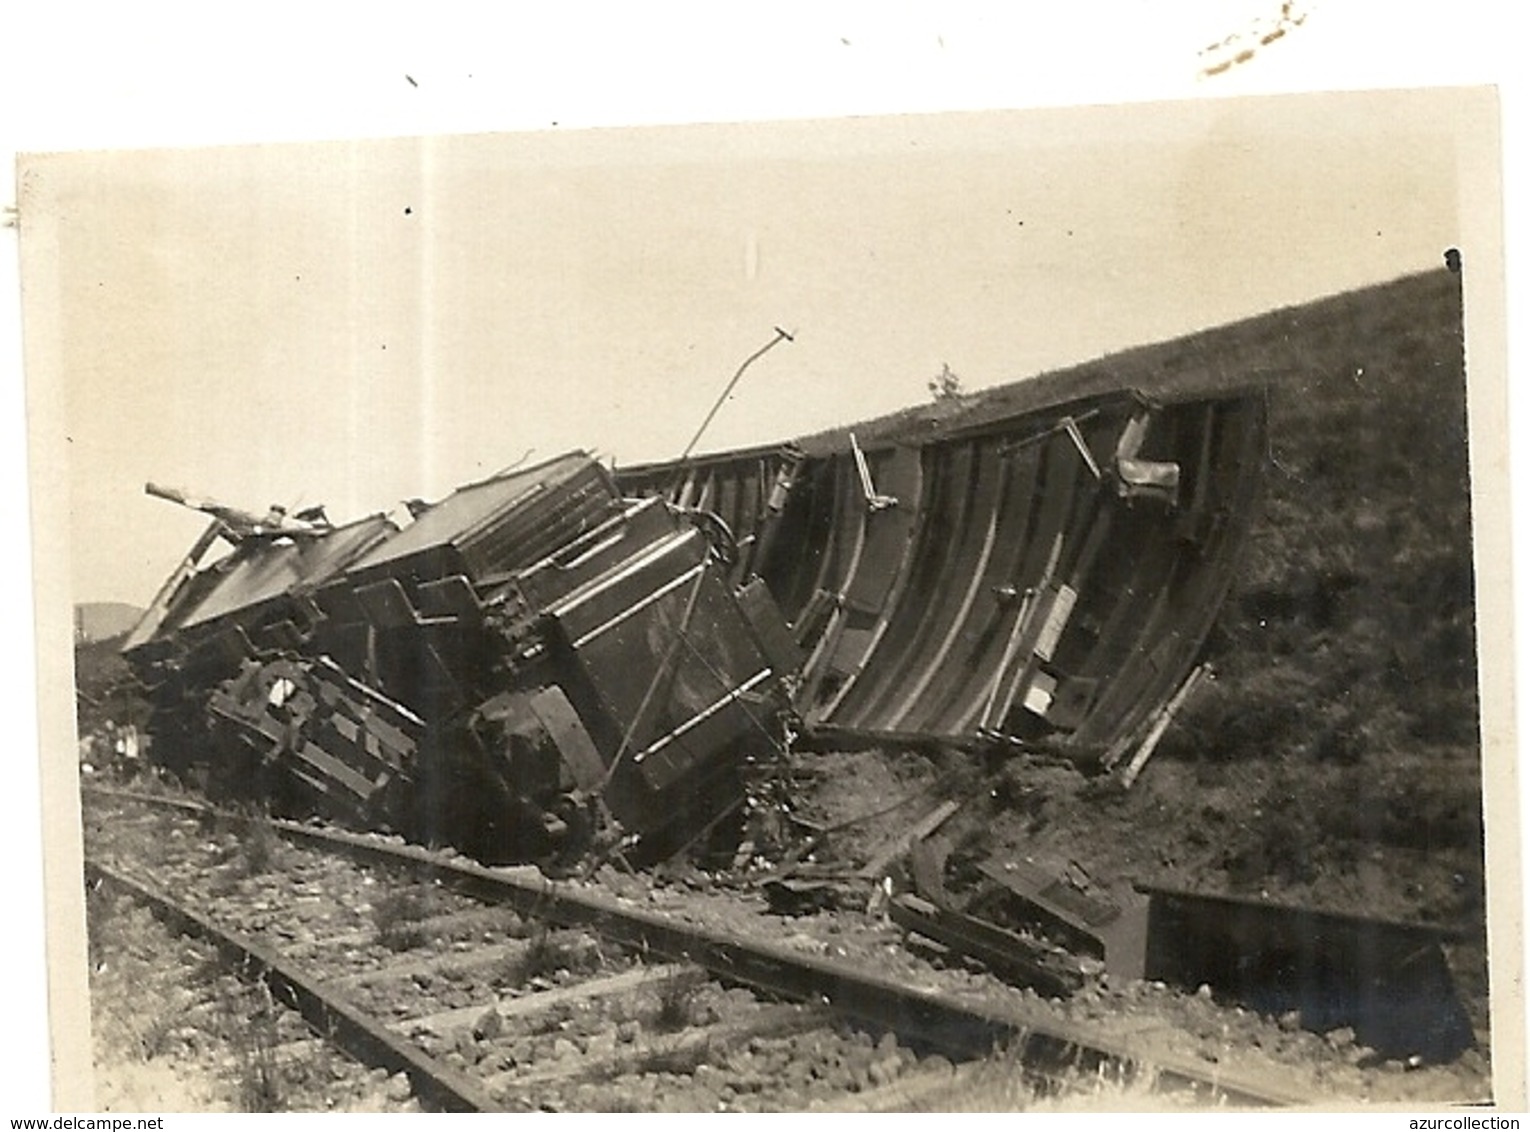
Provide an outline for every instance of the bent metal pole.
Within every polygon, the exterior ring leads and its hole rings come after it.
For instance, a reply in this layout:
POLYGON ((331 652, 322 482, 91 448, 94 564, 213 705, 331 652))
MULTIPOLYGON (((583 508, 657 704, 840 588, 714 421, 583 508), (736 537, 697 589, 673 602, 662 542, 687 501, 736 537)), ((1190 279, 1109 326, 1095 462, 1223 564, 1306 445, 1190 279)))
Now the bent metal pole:
POLYGON ((794 341, 793 335, 778 327, 774 327, 775 336, 763 346, 746 358, 715 402, 681 455, 680 460, 688 458, 695 446, 742 376, 747 367, 783 340, 794 341))

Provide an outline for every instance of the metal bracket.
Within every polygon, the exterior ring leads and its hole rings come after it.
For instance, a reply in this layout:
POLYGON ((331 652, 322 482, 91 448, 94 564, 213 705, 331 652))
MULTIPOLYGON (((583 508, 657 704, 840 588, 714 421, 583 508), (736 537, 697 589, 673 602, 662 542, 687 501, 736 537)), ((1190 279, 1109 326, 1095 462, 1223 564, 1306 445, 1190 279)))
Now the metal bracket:
POLYGON ((895 496, 882 495, 876 492, 864 452, 859 445, 854 434, 850 433, 849 438, 868 509, 873 513, 898 505, 898 500, 895 496))
POLYGON ((1096 480, 1101 480, 1103 476, 1100 468, 1088 446, 1074 418, 1066 415, 1062 420, 1062 426, 1073 443, 1096 480))

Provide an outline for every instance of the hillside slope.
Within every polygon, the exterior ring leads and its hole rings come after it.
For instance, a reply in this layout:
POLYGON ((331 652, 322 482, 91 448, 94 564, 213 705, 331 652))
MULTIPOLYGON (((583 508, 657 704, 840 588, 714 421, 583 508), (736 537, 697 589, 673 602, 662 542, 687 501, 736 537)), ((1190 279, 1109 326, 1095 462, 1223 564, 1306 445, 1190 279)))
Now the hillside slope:
MULTIPOLYGON (((1211 891, 1250 893, 1370 914, 1481 928, 1483 892, 1482 818, 1461 296, 1458 277, 1440 270, 1122 353, 1022 383, 896 414, 857 434, 896 435, 1129 386, 1166 398, 1257 384, 1269 389, 1271 445, 1263 505, 1245 561, 1206 651, 1219 677, 1185 712, 1131 791, 1103 788, 1069 769, 1005 763, 990 811, 964 819, 975 850, 1024 857, 1061 869, 1072 861, 1105 885, 1150 881, 1211 891)), ((905 757, 888 756, 878 771, 899 785, 921 776, 905 757)), ((819 805, 843 816, 857 801, 824 795, 819 805)))
POLYGON ((1145 822, 1171 798, 1195 801, 1198 821, 1158 826, 1159 872, 1230 890, 1276 890, 1290 898, 1402 917, 1458 922, 1481 917, 1482 833, 1471 528, 1461 300, 1457 277, 1442 270, 1199 336, 1184 343, 1185 376, 1158 387, 1180 389, 1199 380, 1233 380, 1238 370, 1259 370, 1269 384, 1272 440, 1264 504, 1242 569, 1207 653, 1220 678, 1187 716, 1124 806, 1145 822))
POLYGON ((92 641, 101 641, 120 636, 129 631, 143 615, 141 607, 119 602, 86 602, 76 604, 74 615, 77 640, 92 641))

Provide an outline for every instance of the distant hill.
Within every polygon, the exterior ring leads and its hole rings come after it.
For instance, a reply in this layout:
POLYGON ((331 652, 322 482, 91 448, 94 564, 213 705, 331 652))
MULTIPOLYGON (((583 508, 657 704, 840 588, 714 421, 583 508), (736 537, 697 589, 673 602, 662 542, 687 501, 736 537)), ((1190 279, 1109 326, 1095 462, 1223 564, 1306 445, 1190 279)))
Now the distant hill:
POLYGON ((88 602, 75 605, 75 639, 77 643, 102 641, 125 634, 133 627, 144 612, 142 608, 127 603, 115 602, 88 602))
POLYGON ((815 433, 796 441, 809 454, 844 449, 851 428, 862 445, 879 441, 929 439, 1017 413, 1040 410, 1062 402, 1130 388, 1163 400, 1200 397, 1259 385, 1298 394, 1323 374, 1325 366, 1346 354, 1362 355, 1379 335, 1393 339, 1418 337, 1395 312, 1446 310, 1460 316, 1460 278, 1442 268, 1262 314, 1167 341, 1135 347, 1041 375, 910 407, 878 418, 815 433))

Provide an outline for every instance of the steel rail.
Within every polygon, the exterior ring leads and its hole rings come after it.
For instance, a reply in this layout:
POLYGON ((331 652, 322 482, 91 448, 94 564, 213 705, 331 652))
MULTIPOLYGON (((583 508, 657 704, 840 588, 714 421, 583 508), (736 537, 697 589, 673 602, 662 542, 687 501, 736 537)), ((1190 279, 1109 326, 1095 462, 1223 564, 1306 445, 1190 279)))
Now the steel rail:
MULTIPOLYGON (((956 1057, 982 1057, 1001 1047, 1042 1071, 1063 1066, 1113 1073, 1121 1078, 1155 1080, 1159 1086, 1185 1091, 1208 1103, 1243 1108, 1291 1107, 1310 1104, 1313 1099, 1174 1056, 1150 1055, 1086 1028, 1034 1016, 1013 1005, 980 1005, 905 985, 852 963, 803 954, 780 945, 681 922, 659 914, 625 906, 613 898, 555 882, 527 868, 497 869, 411 845, 385 842, 375 836, 321 828, 282 819, 270 819, 271 828, 292 839, 386 867, 413 869, 417 877, 432 879, 480 899, 507 904, 520 913, 564 925, 589 927, 612 941, 668 960, 693 962, 718 977, 786 998, 824 1003, 844 1016, 895 1032, 956 1057)), ((195 802, 126 792, 91 789, 83 793, 125 798, 202 814, 211 808, 195 802)))
POLYGON ((375 1018, 358 1008, 309 968, 184 906, 170 895, 144 881, 130 877, 103 862, 86 857, 84 865, 86 876, 125 892, 149 906, 182 934, 194 935, 214 944, 227 960, 260 978, 277 998, 294 1007, 319 1032, 363 1062, 407 1075, 417 1097, 446 1111, 471 1112, 505 1112, 478 1084, 408 1041, 391 1033, 375 1018))

